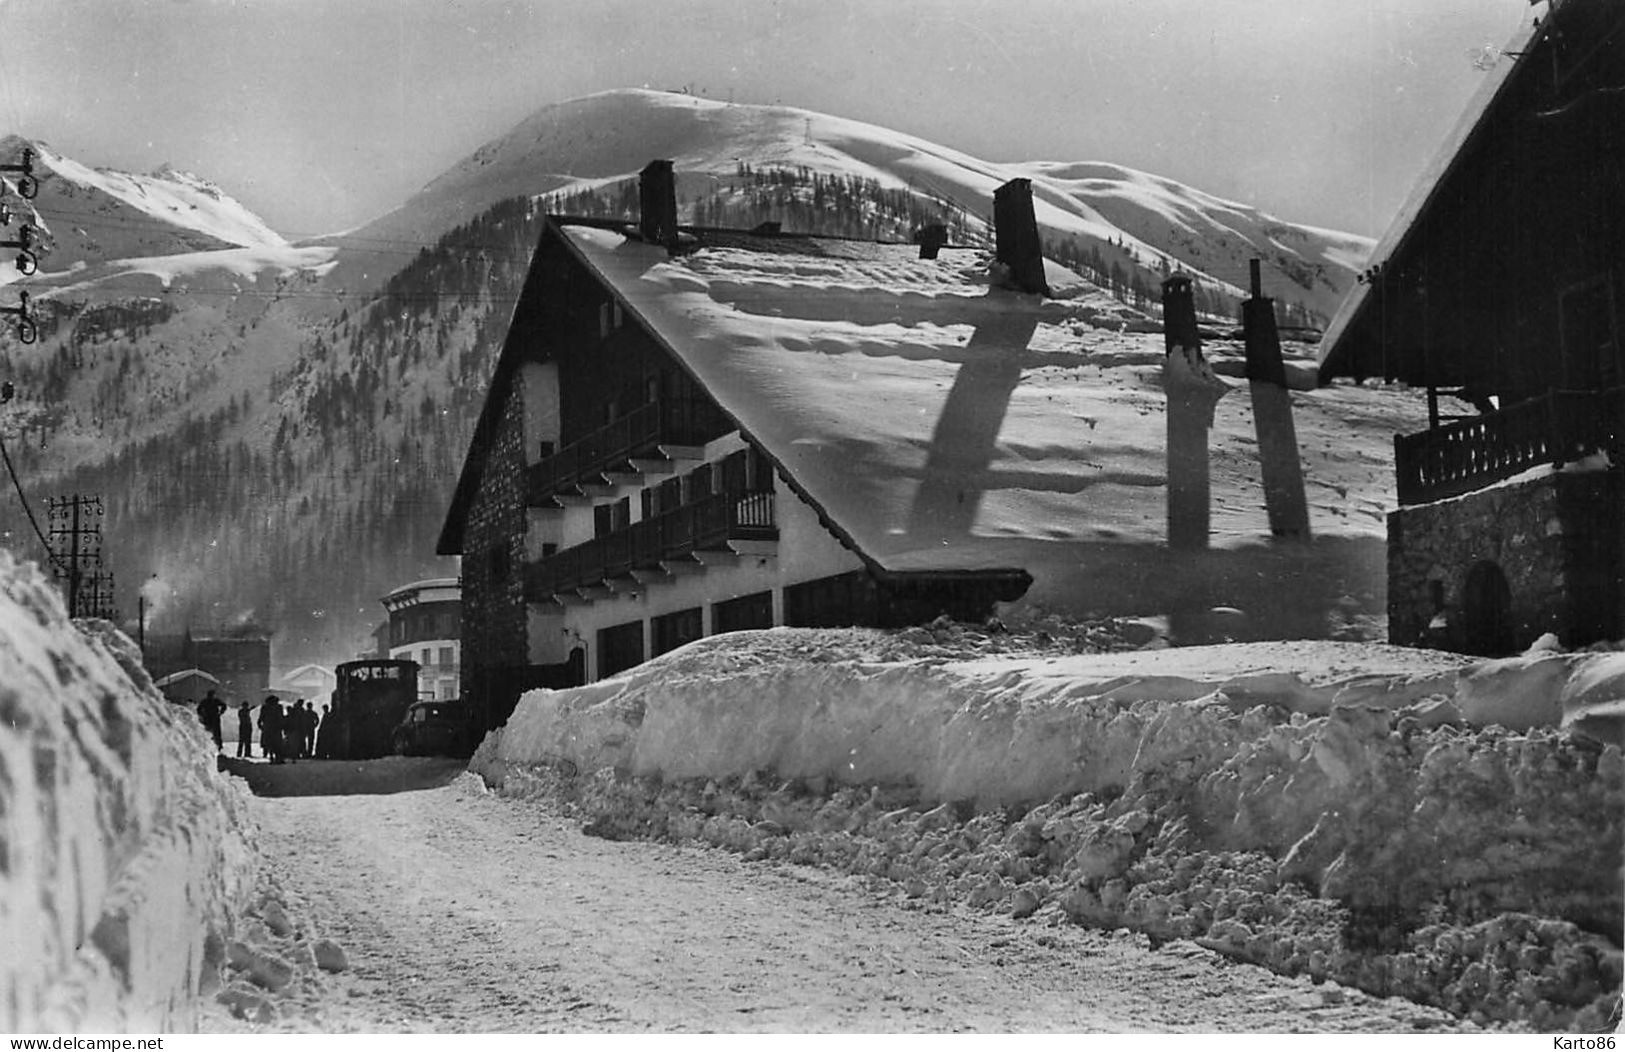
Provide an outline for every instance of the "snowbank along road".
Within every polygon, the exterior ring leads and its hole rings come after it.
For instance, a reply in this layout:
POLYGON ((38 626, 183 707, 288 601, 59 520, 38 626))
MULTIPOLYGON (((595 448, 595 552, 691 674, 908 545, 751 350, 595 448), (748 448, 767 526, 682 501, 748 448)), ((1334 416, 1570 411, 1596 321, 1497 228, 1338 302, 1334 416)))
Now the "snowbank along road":
POLYGON ((203 1023, 216 1030, 547 1031, 1356 1031, 1472 1028, 1437 1010, 1274 974, 1178 940, 1153 951, 1141 937, 1086 930, 1052 910, 1021 921, 991 912, 908 900, 894 882, 777 862, 748 862, 717 848, 596 839, 540 802, 493 795, 471 774, 433 788, 387 793, 390 784, 417 787, 454 777, 446 761, 391 759, 359 764, 303 763, 285 768, 253 767, 251 781, 258 793, 361 792, 370 795, 262 796, 252 801, 266 866, 257 909, 279 923, 244 922, 264 953, 294 962, 294 975, 243 1020, 217 1004, 203 1023), (347 969, 324 972, 298 948, 324 936, 344 947, 347 969))

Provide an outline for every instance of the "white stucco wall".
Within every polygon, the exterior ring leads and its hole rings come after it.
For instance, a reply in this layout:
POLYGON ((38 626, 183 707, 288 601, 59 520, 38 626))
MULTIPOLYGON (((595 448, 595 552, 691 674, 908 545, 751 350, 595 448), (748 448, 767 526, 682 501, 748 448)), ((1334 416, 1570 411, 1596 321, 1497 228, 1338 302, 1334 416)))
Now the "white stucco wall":
MULTIPOLYGON (((740 555, 731 565, 710 565, 703 571, 641 586, 636 591, 562 609, 532 604, 528 627, 529 661, 535 665, 564 662, 573 646, 586 646, 588 680, 597 679, 597 632, 638 619, 644 622, 645 657, 652 656, 650 619, 700 606, 706 632, 711 633, 711 607, 717 603, 764 591, 773 592, 774 624, 783 624, 783 589, 787 586, 862 568, 862 562, 818 522, 816 512, 775 476, 775 515, 780 537, 771 554, 740 555)), ((593 539, 593 506, 581 505, 541 514, 547 526, 557 525, 561 548, 593 539)), ((647 476, 643 485, 616 487, 614 494, 594 500, 596 506, 629 497, 633 522, 641 520, 639 490, 667 479, 669 475, 647 476)), ((704 460, 715 462, 746 447, 736 432, 707 445, 704 460)), ((676 473, 686 473, 699 465, 695 462, 681 462, 676 473)))

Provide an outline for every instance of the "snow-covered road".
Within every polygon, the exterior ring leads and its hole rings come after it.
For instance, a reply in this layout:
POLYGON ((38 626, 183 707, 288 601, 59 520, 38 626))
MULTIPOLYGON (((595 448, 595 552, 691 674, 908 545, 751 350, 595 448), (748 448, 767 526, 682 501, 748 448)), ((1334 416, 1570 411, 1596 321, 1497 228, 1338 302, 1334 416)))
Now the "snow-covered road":
MULTIPOLYGON (((773 862, 748 863, 717 849, 595 839, 538 803, 488 793, 469 775, 446 786, 382 795, 256 797, 253 802, 271 886, 299 923, 345 947, 350 969, 335 975, 311 972, 280 996, 278 1029, 309 1031, 953 1031, 1398 1030, 1457 1027, 1444 1013, 1230 962, 1187 942, 1150 949, 1142 938, 1089 931, 1042 912, 1029 920, 908 901, 890 884, 773 862)), ((322 763, 275 770, 286 781, 332 777, 322 763)), ((209 1026, 247 1028, 217 1012, 209 1026)))

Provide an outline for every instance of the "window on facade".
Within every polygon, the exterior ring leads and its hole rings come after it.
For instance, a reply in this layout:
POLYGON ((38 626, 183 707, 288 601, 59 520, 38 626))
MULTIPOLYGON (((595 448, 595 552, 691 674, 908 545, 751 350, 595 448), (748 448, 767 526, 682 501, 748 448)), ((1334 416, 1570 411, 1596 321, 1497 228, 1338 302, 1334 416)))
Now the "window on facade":
POLYGON ((598 634, 598 659, 600 679, 641 663, 644 659, 643 648, 643 622, 639 620, 600 630, 598 634))
POLYGON ((702 608, 696 607, 653 618, 651 622, 652 656, 661 654, 703 637, 702 608))
POLYGON ((750 446, 727 457, 717 465, 717 473, 720 477, 719 491, 733 494, 763 492, 771 489, 771 467, 754 446, 750 446))
POLYGON ((602 537, 628 528, 630 524, 630 498, 626 497, 612 503, 595 506, 594 513, 595 537, 602 537))
POLYGON ((691 503, 703 500, 711 495, 712 489, 712 472, 711 465, 706 464, 683 476, 684 501, 691 503))
POLYGON ((453 648, 449 647, 441 647, 439 650, 439 664, 443 666, 449 666, 454 665, 453 648))
POLYGON ((728 632, 773 627, 773 605, 771 592, 764 591, 715 604, 713 608, 713 632, 717 634, 728 632))
POLYGON ((492 586, 499 586, 507 582, 511 574, 511 563, 509 550, 505 544, 499 544, 488 551, 489 578, 492 586))

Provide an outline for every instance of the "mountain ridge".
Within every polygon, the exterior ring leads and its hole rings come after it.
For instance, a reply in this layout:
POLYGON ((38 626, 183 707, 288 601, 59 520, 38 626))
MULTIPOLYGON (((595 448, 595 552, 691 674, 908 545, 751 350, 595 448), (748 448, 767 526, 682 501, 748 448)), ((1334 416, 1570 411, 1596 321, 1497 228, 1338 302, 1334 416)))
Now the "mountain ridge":
MULTIPOLYGON (((25 281, 41 324, 40 343, 25 347, 0 326, 0 368, 18 387, 3 430, 31 493, 94 492, 106 497, 107 557, 128 615, 139 584, 154 632, 254 621, 277 629, 279 666, 352 657, 383 613, 376 599, 402 582, 457 573, 432 547, 548 202, 570 201, 624 216, 636 171, 662 153, 676 162, 683 214, 746 223, 779 216, 902 239, 926 214, 948 215, 972 242, 989 238, 991 188, 1011 177, 1032 177, 1047 242, 1123 297, 1147 298, 1158 274, 1191 258, 1244 267, 1243 253, 1264 252, 1269 285, 1312 292, 1301 311, 1330 300, 1354 272, 1326 255, 1361 239, 1286 222, 1159 177, 1100 162, 997 164, 874 125, 787 107, 743 107, 676 94, 629 89, 545 106, 438 175, 399 208, 343 234, 289 243, 207 178, 167 168, 145 177, 84 166, 42 147, 42 191, 33 204, 53 234, 38 275, 25 281)), ((31 536, 15 502, 0 511, 0 541, 29 551, 31 536)), ((1235 283, 1191 266, 1221 305, 1235 283)))

